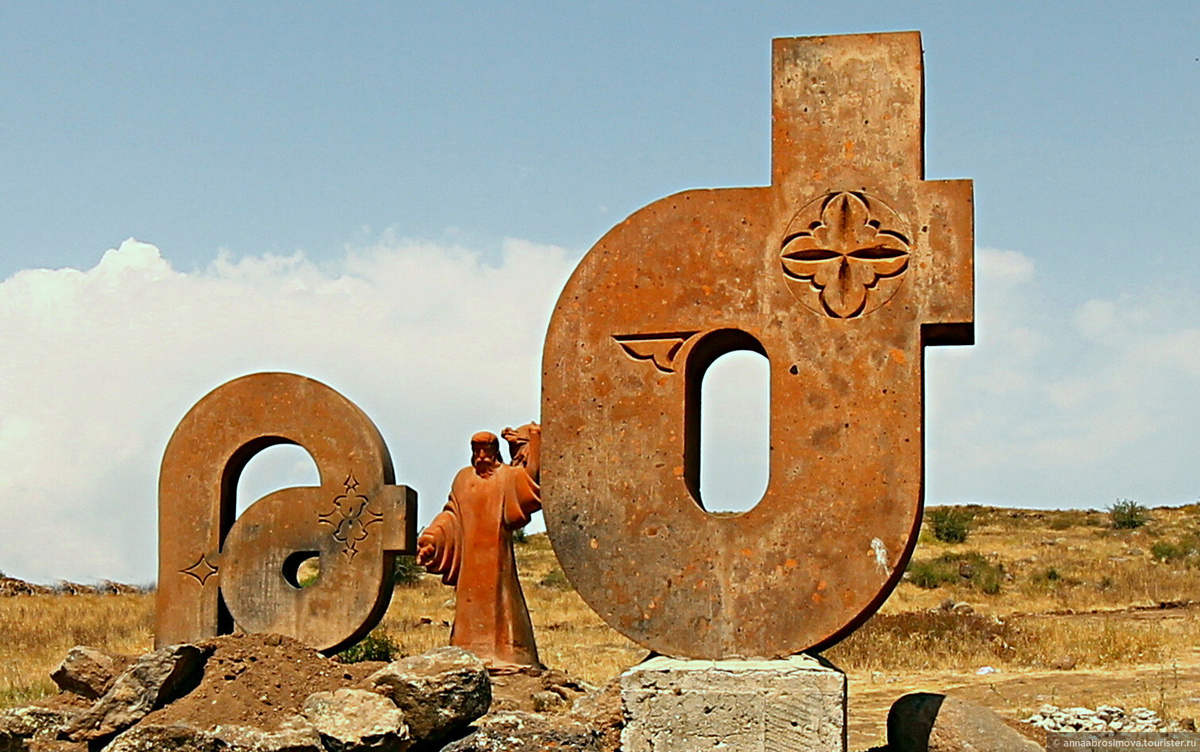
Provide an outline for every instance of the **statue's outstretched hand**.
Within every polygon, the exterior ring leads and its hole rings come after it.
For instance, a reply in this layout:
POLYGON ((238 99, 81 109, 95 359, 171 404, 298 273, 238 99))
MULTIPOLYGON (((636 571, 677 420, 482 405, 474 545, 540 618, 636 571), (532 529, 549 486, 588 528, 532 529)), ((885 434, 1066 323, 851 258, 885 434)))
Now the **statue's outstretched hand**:
POLYGON ((434 562, 436 551, 436 547, 432 537, 422 536, 418 541, 416 556, 416 561, 419 566, 428 566, 434 562))

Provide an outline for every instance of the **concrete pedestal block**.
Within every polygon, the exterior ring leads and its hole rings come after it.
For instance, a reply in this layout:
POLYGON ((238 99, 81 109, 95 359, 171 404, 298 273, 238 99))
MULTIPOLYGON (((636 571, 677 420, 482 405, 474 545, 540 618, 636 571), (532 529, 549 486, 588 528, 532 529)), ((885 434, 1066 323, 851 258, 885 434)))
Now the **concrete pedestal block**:
POLYGON ((799 655, 783 659, 765 660, 681 660, 658 656, 630 669, 621 676, 621 693, 626 722, 622 735, 623 752, 693 752, 701 750, 721 750, 725 752, 846 752, 847 683, 844 673, 809 656, 799 655))

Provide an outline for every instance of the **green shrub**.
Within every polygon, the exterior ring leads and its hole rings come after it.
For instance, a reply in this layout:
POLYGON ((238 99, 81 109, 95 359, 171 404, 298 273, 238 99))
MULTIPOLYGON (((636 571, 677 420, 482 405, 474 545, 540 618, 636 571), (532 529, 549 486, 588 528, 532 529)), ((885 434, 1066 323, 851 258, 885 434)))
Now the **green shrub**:
POLYGON ((527 534, 525 528, 521 527, 513 531, 513 542, 518 545, 527 543, 527 534))
POLYGON ((929 517, 932 524, 934 536, 937 540, 948 543, 962 543, 967 539, 973 518, 973 514, 968 509, 953 507, 941 507, 929 510, 929 517))
POLYGON ((1029 578, 1031 583, 1048 591, 1052 591, 1079 586, 1083 583, 1078 579, 1071 577, 1054 567, 1050 567, 1042 571, 1032 573, 1029 578))
POLYGON ((1150 547, 1150 552, 1153 557, 1163 562, 1185 562, 1191 565, 1200 555, 1200 540, 1193 536, 1189 536, 1174 541, 1160 540, 1154 541, 1150 547))
POLYGON ((1144 526, 1149 520, 1148 511, 1145 507, 1130 499, 1118 499, 1108 510, 1112 527, 1116 529, 1134 529, 1144 526))
POLYGON ((414 556, 410 555, 400 555, 396 557, 394 568, 394 581, 396 586, 401 586, 410 587, 415 585, 420 582, 421 577, 425 570, 422 566, 418 565, 414 556))
POLYGON ((565 574, 560 568, 556 568, 551 571, 539 581, 539 585, 547 588, 568 591, 574 589, 565 574))
POLYGON ((335 658, 339 663, 348 664, 369 661, 390 661, 399 656, 399 648, 390 636, 378 629, 370 633, 358 643, 336 654, 335 658))
POLYGON ((1182 556, 1182 552, 1176 544, 1165 540, 1159 540, 1151 544, 1150 553, 1154 558, 1165 562, 1175 560, 1182 556))
POLYGON ((921 561, 911 560, 906 570, 906 578, 916 586, 925 589, 934 589, 945 584, 956 584, 959 580, 958 568, 940 560, 931 560, 921 561))
POLYGON ((987 559, 977 552, 968 552, 961 554, 948 553, 934 559, 922 561, 911 560, 906 571, 906 578, 916 586, 926 589, 933 589, 941 586, 958 584, 967 586, 989 595, 994 595, 1000 592, 1004 578, 1003 565, 990 563, 987 559))

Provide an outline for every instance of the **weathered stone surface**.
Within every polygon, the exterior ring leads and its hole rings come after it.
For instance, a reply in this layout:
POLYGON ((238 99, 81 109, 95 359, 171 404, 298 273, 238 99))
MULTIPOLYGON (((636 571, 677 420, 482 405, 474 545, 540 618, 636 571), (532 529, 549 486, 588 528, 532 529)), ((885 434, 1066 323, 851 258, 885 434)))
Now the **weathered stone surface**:
POLYGON ((302 716, 296 716, 293 720, 284 723, 280 729, 269 731, 241 725, 221 725, 212 731, 212 736, 231 752, 325 752, 319 732, 302 716))
POLYGON ((104 748, 104 752, 217 752, 223 748, 210 732, 185 723, 162 725, 147 722, 133 727, 118 735, 104 748))
POLYGON ((889 752, 1036 752, 1043 747, 1006 725, 994 712, 979 705, 933 693, 913 693, 902 697, 893 704, 887 719, 888 746, 889 752))
POLYGON ((97 740, 117 733, 131 726, 153 710, 190 691, 199 681, 205 656, 198 647, 190 645, 173 645, 153 651, 142 656, 128 669, 115 680, 108 691, 69 727, 68 736, 73 740, 97 740))
POLYGON ((63 709, 30 706, 0 710, 0 752, 15 752, 26 749, 28 744, 35 739, 53 739, 68 728, 78 714, 63 709))
POLYGON ((471 465, 459 471, 452 482, 449 501, 418 538, 417 562, 455 588, 455 618, 449 642, 477 654, 494 671, 513 671, 527 666, 540 667, 533 629, 517 572, 513 546, 513 533, 528 523, 532 514, 541 508, 537 478, 540 450, 540 427, 532 423, 517 429, 504 429, 513 459, 509 466, 501 458, 498 437, 490 432, 478 432, 471 438, 471 465))
POLYGON ((335 750, 379 750, 387 752, 406 750, 414 743, 408 731, 403 712, 388 699, 371 691, 355 689, 339 689, 333 692, 314 693, 305 702, 303 715, 318 731, 326 745, 335 750))
POLYGON ((54 738, 54 739, 36 736, 28 742, 24 748, 25 752, 90 752, 87 742, 75 742, 63 739, 54 738))
POLYGON ((658 656, 628 670, 619 678, 626 722, 621 735, 621 748, 626 752, 686 752, 718 745, 730 752, 766 752, 774 750, 805 750, 809 752, 846 752, 846 679, 843 673, 805 655, 773 660, 684 661, 658 656))
POLYGON ((394 555, 415 551, 416 492, 395 484, 391 458, 377 428, 359 408, 326 385, 295 374, 259 373, 237 379, 214 390, 192 408, 177 427, 164 454, 159 484, 159 574, 156 601, 156 644, 200 641, 218 635, 218 593, 222 596, 236 624, 246 632, 269 632, 288 635, 329 654, 358 640, 374 626, 385 611, 392 592, 394 555), (322 486, 285 488, 258 500, 235 520, 235 493, 240 472, 255 454, 280 442, 299 444, 315 459, 322 486), (299 589, 294 577, 301 561, 319 555, 321 576, 312 585, 299 589))
POLYGON ((456 647, 443 647, 420 655, 408 657, 391 663, 366 679, 365 686, 389 699, 402 710, 412 738, 421 742, 438 740, 454 735, 488 711, 492 698, 491 685, 485 664, 472 653, 456 647))
POLYGON ((461 739, 444 746, 441 752, 544 752, 548 750, 566 750, 585 752, 609 752, 614 748, 606 744, 603 732, 564 715, 546 715, 521 711, 504 711, 487 715, 478 722, 474 731, 461 739))
POLYGON ((542 712, 551 711, 559 708, 565 704, 565 699, 558 693, 548 690, 544 690, 539 692, 534 693, 532 697, 533 707, 536 712, 542 712))
POLYGON ((155 752, 159 750, 177 750, 181 752, 272 752, 326 752, 319 733, 301 717, 297 716, 292 722, 285 723, 282 728, 270 731, 239 725, 221 725, 213 729, 206 729, 187 723, 156 724, 150 721, 137 725, 120 734, 105 748, 105 752, 155 752))
POLYGON ((969 343, 973 336, 972 189, 970 181, 924 181, 921 41, 917 32, 775 40, 772 183, 766 187, 688 191, 654 202, 612 229, 582 260, 559 298, 547 335, 543 360, 543 499, 547 528, 564 571, 583 599, 613 627, 650 650, 679 657, 776 656, 820 649, 842 638, 873 614, 902 576, 919 525, 923 476, 923 347, 969 343), (735 349, 766 354, 770 369, 770 483, 757 507, 738 515, 709 515, 699 494, 701 386, 707 367, 735 349))
POLYGON ((114 657, 100 650, 86 646, 74 646, 50 677, 61 690, 73 693, 89 699, 96 699, 106 692, 123 667, 114 657))

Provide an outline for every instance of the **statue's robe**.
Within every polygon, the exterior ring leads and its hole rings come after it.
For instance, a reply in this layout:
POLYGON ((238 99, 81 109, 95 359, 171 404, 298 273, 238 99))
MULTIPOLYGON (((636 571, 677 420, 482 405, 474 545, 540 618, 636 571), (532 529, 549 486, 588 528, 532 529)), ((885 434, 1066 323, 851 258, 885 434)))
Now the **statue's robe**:
POLYGON ((454 478, 448 503, 420 536, 431 540, 435 548, 434 560, 426 567, 429 572, 441 575, 443 583, 456 586, 456 608, 450 643, 473 652, 498 673, 526 666, 540 667, 532 626, 517 573, 511 533, 529 522, 532 514, 541 508, 539 488, 526 470, 521 466, 499 465, 491 475, 481 478, 472 467, 463 468, 454 478))

